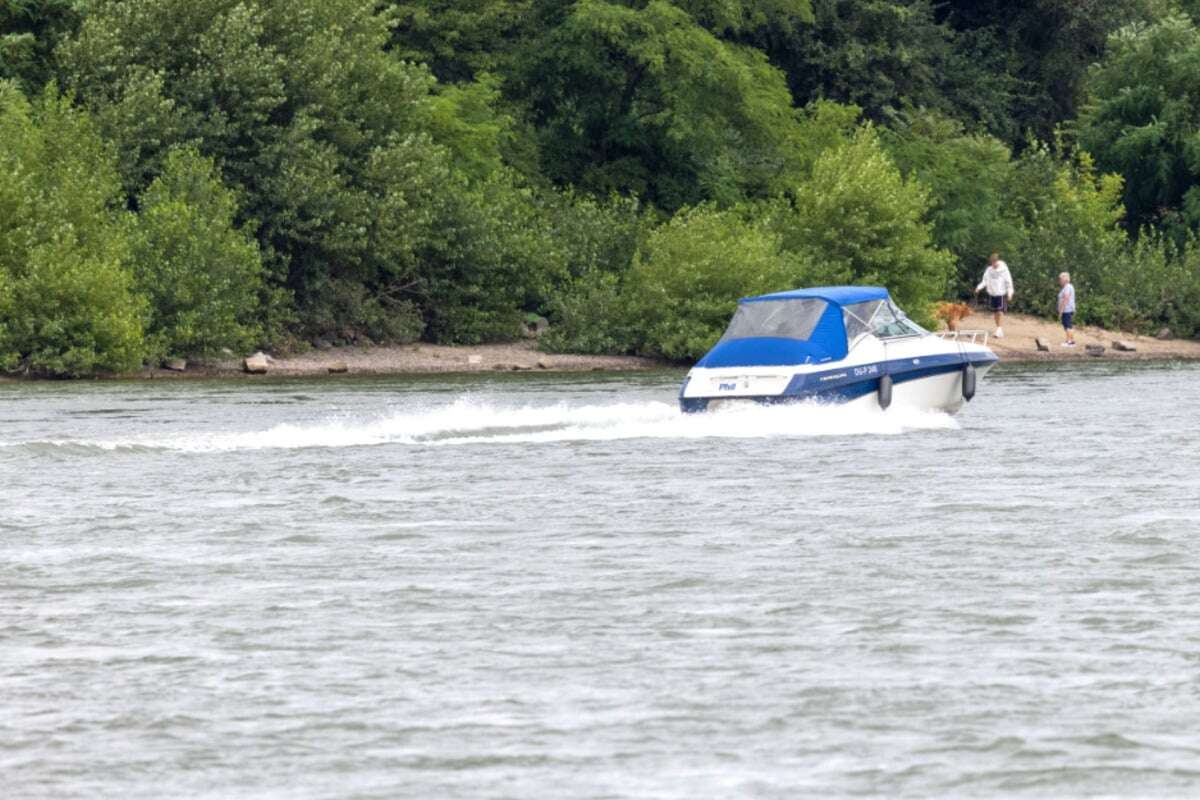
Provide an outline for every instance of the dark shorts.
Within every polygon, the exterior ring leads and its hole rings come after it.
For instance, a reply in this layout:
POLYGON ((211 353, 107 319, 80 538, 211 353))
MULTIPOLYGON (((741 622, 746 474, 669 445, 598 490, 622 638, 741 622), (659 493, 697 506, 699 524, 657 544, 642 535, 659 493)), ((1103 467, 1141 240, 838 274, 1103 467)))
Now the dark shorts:
POLYGON ((995 312, 1007 312, 1007 297, 1004 295, 989 295, 991 310, 995 312))
POLYGON ((1074 312, 1065 312, 1061 314, 1061 319, 1064 329, 1069 330, 1073 329, 1073 320, 1074 312))

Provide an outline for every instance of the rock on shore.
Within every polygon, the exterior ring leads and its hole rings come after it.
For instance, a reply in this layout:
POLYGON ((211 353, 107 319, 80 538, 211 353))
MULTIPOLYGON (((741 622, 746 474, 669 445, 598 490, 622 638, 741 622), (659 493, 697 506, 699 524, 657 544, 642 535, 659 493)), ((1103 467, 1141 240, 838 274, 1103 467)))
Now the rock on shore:
POLYGON ((246 372, 252 374, 266 374, 270 367, 270 362, 268 356, 264 353, 260 351, 243 359, 243 367, 246 372))

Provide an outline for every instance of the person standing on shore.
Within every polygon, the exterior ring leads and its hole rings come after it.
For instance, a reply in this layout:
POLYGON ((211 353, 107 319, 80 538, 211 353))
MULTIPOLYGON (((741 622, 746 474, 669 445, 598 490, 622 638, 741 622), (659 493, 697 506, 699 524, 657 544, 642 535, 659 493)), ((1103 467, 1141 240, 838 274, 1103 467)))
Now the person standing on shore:
POLYGON ((1014 290, 1012 278, 1007 264, 1001 260, 998 253, 993 253, 990 257, 988 266, 979 285, 975 289, 976 296, 981 289, 987 289, 996 327, 994 334, 995 338, 1003 338, 1004 334, 1002 328, 1003 316, 1006 311, 1008 302, 1012 299, 1014 290))
POLYGON ((1057 306, 1061 321, 1064 328, 1067 341, 1063 343, 1063 347, 1075 347, 1075 342, 1073 328, 1073 318, 1075 311, 1075 291, 1068 272, 1062 272, 1059 276, 1060 289, 1057 306))

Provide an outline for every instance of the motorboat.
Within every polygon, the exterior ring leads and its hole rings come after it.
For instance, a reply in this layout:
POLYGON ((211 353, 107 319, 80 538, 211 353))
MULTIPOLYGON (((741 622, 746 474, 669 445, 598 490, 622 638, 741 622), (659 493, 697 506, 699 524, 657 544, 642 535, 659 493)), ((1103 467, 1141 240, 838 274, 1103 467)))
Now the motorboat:
POLYGON ((748 401, 769 404, 811 400, 820 402, 876 404, 881 408, 899 407, 955 413, 975 395, 977 385, 999 358, 988 348, 986 331, 931 332, 910 320, 881 287, 840 286, 802 289, 742 299, 723 337, 689 372, 680 391, 680 405, 684 412, 697 412, 748 401))

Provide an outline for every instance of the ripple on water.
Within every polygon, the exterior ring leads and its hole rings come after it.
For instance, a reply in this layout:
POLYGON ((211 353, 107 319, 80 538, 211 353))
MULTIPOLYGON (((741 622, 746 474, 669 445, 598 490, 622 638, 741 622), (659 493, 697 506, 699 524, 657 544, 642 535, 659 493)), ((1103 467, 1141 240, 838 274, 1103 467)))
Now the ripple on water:
POLYGON ((1200 793, 1195 730, 1200 631, 1195 583, 1200 420, 1178 408, 1200 369, 1000 367, 961 416, 897 416, 808 407, 683 418, 674 404, 678 376, 395 379, 329 383, 106 384, 4 387, 0 461, 6 511, 0 518, 0 767, 9 797, 511 797, 1194 796, 1200 793), (1166 462, 1145 442, 1179 442, 1166 462))

